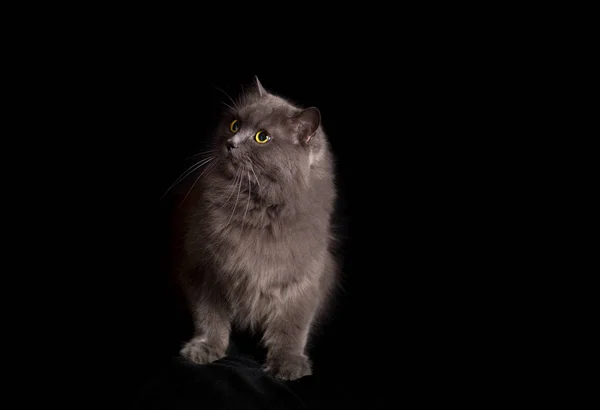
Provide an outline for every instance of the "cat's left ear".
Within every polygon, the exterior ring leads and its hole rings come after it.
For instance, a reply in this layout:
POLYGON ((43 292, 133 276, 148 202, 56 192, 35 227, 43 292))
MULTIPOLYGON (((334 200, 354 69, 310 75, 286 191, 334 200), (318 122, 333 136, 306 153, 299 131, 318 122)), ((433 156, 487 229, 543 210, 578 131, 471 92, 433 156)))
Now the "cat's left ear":
POLYGON ((315 107, 312 107, 305 109, 295 116, 298 126, 298 136, 299 140, 303 143, 308 143, 311 139, 316 133, 321 123, 321 118, 320 111, 315 107))
POLYGON ((258 76, 254 76, 256 87, 259 93, 260 98, 261 97, 267 94, 266 90, 264 88, 258 78, 258 76))

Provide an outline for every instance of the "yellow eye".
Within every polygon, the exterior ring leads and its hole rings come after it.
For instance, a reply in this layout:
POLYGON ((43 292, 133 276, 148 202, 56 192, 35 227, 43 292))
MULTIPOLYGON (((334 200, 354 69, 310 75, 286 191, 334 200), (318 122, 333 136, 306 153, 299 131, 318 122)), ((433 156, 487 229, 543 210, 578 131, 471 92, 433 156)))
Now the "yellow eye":
POLYGON ((240 127, 239 122, 238 120, 234 120, 230 123, 229 127, 230 131, 234 133, 236 133, 239 129, 240 127))
POLYGON ((266 131, 260 130, 262 131, 258 131, 255 135, 255 141, 261 144, 267 143, 271 138, 266 131))

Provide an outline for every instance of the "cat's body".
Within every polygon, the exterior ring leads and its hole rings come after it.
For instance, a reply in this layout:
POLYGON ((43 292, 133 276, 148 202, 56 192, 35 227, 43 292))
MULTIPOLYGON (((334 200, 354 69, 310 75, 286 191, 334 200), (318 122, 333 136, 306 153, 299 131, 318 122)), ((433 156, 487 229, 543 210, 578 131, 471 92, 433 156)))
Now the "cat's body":
POLYGON ((202 176, 192 178, 194 185, 185 201, 182 230, 183 237, 181 258, 179 264, 179 278, 194 318, 196 332, 194 337, 181 350, 182 355, 197 363, 207 363, 224 356, 232 323, 261 333, 268 352, 265 368, 279 378, 292 380, 312 373, 305 351, 308 335, 327 305, 330 295, 337 282, 336 265, 331 249, 332 242, 331 221, 336 193, 332 157, 326 137, 320 124, 320 113, 315 108, 299 109, 282 99, 266 92, 257 80, 257 86, 224 115, 215 132, 213 158, 200 172, 202 176))

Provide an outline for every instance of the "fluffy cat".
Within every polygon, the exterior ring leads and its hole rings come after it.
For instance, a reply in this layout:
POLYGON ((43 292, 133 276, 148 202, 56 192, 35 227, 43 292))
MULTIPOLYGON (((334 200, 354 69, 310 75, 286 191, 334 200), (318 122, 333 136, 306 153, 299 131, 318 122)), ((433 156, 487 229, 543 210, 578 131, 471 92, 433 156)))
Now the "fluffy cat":
POLYGON ((221 118, 212 138, 212 149, 206 159, 199 163, 184 201, 182 225, 182 243, 178 266, 178 279, 194 319, 195 335, 181 349, 181 355, 196 363, 209 363, 226 355, 232 325, 260 332, 267 354, 264 369, 280 379, 293 380, 312 374, 311 364, 306 352, 307 341, 315 324, 324 312, 337 281, 336 265, 331 249, 333 242, 331 222, 336 194, 332 153, 321 123, 320 111, 314 107, 301 109, 284 99, 265 90, 256 77, 255 84, 221 118))

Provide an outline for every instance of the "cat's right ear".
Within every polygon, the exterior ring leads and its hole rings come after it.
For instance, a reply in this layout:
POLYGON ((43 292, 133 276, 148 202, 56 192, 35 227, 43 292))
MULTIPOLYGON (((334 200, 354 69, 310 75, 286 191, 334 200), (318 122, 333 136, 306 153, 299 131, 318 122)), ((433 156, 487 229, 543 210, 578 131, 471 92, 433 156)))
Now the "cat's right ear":
POLYGON ((305 109, 295 116, 295 120, 297 124, 297 128, 298 136, 301 142, 306 144, 310 142, 311 138, 315 135, 320 125, 321 121, 321 115, 319 110, 315 107, 310 107, 305 109))

